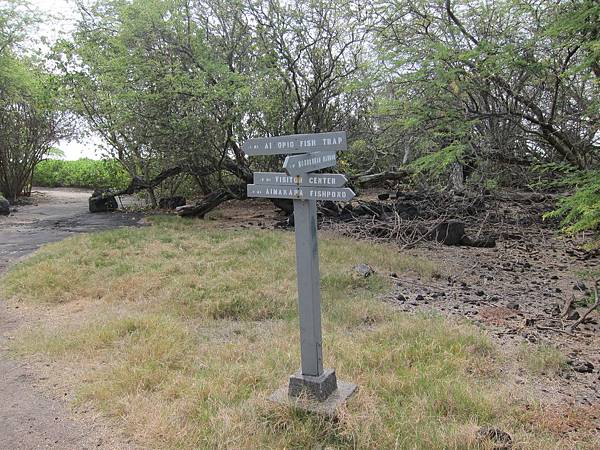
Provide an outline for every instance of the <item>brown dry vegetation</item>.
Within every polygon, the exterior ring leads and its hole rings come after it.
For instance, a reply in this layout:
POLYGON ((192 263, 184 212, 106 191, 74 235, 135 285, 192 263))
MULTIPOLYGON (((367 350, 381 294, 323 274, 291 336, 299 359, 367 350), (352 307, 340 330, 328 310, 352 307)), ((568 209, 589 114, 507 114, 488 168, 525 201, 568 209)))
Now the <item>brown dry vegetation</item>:
MULTIPOLYGON (((400 313, 377 297, 392 288, 385 274, 410 272, 425 279, 441 276, 439 269, 425 260, 402 255, 394 248, 325 235, 320 240, 326 366, 336 368, 339 377, 360 384, 360 391, 334 421, 268 403, 266 399, 299 366, 293 233, 253 230, 225 230, 217 223, 155 218, 150 228, 118 230, 78 237, 46 247, 11 270, 4 280, 2 295, 25 310, 31 321, 17 333, 12 351, 20 357, 35 357, 49 366, 53 381, 76 393, 77 403, 99 410, 142 445, 154 448, 311 448, 321 446, 336 448, 493 448, 492 444, 475 440, 480 425, 497 426, 513 434, 516 448, 540 449, 597 448, 600 444, 594 429, 553 427, 540 420, 546 410, 523 396, 501 368, 506 355, 472 325, 435 316, 417 316, 400 313), (352 266, 368 260, 378 274, 368 278, 357 277, 352 266)), ((534 376, 538 371, 551 372, 563 363, 550 349, 547 354, 531 356, 522 351, 520 364, 534 376)))

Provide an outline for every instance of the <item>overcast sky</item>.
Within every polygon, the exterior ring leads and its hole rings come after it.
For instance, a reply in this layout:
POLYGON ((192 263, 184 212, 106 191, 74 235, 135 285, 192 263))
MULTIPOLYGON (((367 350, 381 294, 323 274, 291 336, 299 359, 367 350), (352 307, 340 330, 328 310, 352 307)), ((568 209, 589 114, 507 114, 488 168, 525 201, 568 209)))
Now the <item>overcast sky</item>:
MULTIPOLYGON (((51 42, 71 32, 74 26, 74 22, 77 12, 76 8, 73 2, 69 0, 28 0, 31 4, 46 16, 49 16, 39 28, 38 33, 41 36, 46 36, 51 42)), ((65 154, 65 158, 70 160, 85 157, 99 159, 100 155, 96 151, 100 143, 98 138, 92 137, 86 140, 74 141, 61 141, 58 146, 65 154)))

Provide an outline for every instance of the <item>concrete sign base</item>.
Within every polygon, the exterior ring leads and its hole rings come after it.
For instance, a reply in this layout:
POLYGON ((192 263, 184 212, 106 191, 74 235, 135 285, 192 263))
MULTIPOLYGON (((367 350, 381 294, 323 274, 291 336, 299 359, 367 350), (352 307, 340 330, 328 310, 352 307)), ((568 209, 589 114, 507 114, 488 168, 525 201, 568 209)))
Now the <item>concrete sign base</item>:
POLYGON ((317 376, 304 375, 301 370, 290 376, 288 396, 293 397, 299 397, 303 395, 319 401, 323 401, 333 393, 337 388, 337 380, 335 370, 331 369, 325 369, 321 375, 317 376))
POLYGON ((335 417, 339 408, 355 393, 358 388, 356 384, 338 381, 336 390, 323 401, 311 399, 306 396, 292 397, 288 395, 288 386, 283 387, 274 392, 268 399, 275 403, 296 408, 307 411, 331 417, 335 417))

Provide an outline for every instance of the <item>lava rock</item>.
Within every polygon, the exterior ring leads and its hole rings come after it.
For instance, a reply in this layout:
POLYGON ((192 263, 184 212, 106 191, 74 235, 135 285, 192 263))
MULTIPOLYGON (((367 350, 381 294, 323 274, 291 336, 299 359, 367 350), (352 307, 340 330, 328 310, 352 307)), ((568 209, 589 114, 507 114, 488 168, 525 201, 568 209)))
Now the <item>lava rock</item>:
POLYGON ((172 197, 159 198, 159 207, 163 209, 167 209, 172 210, 178 207, 186 205, 186 201, 185 197, 181 196, 176 196, 172 197))
POLYGON ((366 278, 374 274, 375 272, 373 268, 369 265, 364 263, 360 263, 362 264, 358 264, 355 268, 355 271, 360 275, 366 278))
POLYGON ((331 201, 325 201, 320 204, 319 208, 319 212, 323 215, 329 217, 338 217, 340 214, 340 208, 338 204, 338 203, 331 201))
POLYGON ((288 216, 281 220, 276 223, 275 223, 274 227, 277 228, 288 229, 286 228, 294 227, 294 216, 293 214, 289 216, 288 216))
POLYGON ((118 205, 116 200, 114 196, 110 190, 95 190, 92 195, 89 199, 89 209, 90 213, 105 212, 114 211, 118 209, 118 205))
POLYGON ((578 359, 573 359, 568 361, 568 363, 572 368, 575 372, 582 373, 592 373, 594 369, 594 365, 590 362, 578 359))
POLYGON ((481 427, 477 433, 477 437, 481 442, 486 440, 494 444, 494 450, 508 450, 512 448, 512 439, 510 435, 506 432, 498 428, 490 427, 481 427))
POLYGON ((0 195, 0 215, 8 216, 11 212, 10 207, 10 203, 4 197, 0 195))
POLYGON ((446 222, 442 222, 437 225, 430 235, 431 238, 436 241, 450 246, 457 245, 461 245, 465 236, 464 223, 457 221, 450 221, 446 222))
POLYGON ((472 239, 465 235, 462 240, 462 244, 470 247, 481 248, 494 248, 496 245, 496 238, 492 236, 485 236, 479 239, 472 239))
POLYGON ((560 306, 560 305, 556 303, 552 303, 548 307, 544 309, 544 312, 553 316, 559 316, 561 311, 560 306))

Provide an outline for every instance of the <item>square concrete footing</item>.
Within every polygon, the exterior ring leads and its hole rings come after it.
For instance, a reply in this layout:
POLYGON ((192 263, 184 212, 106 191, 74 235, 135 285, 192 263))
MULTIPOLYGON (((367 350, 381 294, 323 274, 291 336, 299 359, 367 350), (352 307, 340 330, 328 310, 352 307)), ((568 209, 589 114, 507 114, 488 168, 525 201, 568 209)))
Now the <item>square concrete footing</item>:
POLYGON ((303 375, 301 370, 290 376, 288 388, 288 395, 295 398, 296 397, 305 396, 318 401, 323 401, 331 395, 337 388, 337 380, 335 370, 331 369, 324 369, 323 373, 319 376, 303 375))
POLYGON ((335 371, 327 370, 319 377, 308 377, 297 373, 291 376, 289 386, 280 388, 269 397, 269 400, 279 404, 289 406, 323 415, 331 416, 335 416, 338 408, 346 402, 355 393, 358 388, 356 384, 336 380, 335 375, 335 371))

